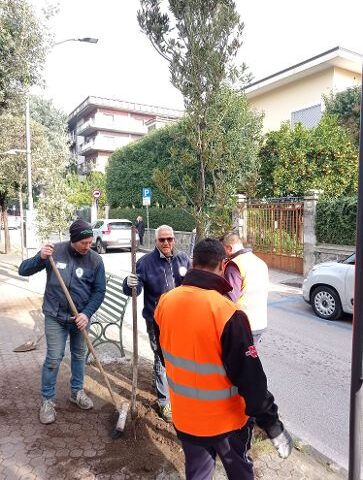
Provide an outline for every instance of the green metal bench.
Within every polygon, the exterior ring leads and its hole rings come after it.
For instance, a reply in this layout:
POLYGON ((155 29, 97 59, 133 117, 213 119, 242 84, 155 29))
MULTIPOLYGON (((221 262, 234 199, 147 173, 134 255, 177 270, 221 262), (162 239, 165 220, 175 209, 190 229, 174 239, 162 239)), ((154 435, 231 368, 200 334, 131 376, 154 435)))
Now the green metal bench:
MULTIPOLYGON (((125 356, 122 341, 122 328, 124 315, 130 298, 122 293, 122 288, 123 278, 115 275, 106 273, 106 291, 105 298, 99 309, 92 317, 89 333, 92 343, 95 348, 103 344, 113 344, 119 349, 121 357, 125 356), (115 335, 112 336, 111 332, 118 328, 118 339, 115 341, 115 335)), ((87 360, 90 353, 88 351, 87 360)))

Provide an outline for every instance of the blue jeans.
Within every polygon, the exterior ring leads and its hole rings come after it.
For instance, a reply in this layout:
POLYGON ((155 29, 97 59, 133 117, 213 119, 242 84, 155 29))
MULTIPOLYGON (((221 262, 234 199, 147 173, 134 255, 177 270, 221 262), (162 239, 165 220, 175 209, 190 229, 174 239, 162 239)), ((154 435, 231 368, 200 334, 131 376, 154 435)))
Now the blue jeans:
POLYGON ((57 376, 61 362, 64 356, 66 341, 69 335, 70 340, 71 362, 71 374, 70 384, 72 393, 77 391, 83 389, 85 364, 87 349, 83 336, 81 332, 73 321, 61 321, 51 317, 45 317, 45 331, 47 346, 47 352, 42 371, 41 386, 41 394, 44 399, 54 399, 57 376))
POLYGON ((153 321, 146 320, 147 333, 148 333, 151 348, 154 354, 154 374, 153 381, 159 405, 162 407, 170 403, 168 384, 165 369, 161 361, 160 357, 158 353, 158 348, 154 325, 153 321))

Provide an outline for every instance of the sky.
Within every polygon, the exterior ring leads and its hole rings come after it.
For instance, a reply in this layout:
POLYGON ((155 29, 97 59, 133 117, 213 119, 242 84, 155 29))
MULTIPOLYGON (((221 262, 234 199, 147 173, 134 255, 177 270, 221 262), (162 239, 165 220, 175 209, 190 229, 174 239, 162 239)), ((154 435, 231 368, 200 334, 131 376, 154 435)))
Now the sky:
MULTIPOLYGON (((167 62, 155 51, 148 39, 140 30, 136 17, 140 0, 59 0, 51 4, 58 4, 59 13, 50 20, 50 28, 57 43, 70 38, 95 37, 100 40, 96 45, 77 42, 69 42, 54 46, 50 53, 44 71, 45 89, 34 91, 54 100, 55 105, 70 114, 87 96, 92 95, 172 108, 183 108, 183 101, 179 92, 171 85, 167 62)), ((245 25, 242 44, 237 60, 246 63, 255 81, 337 46, 363 53, 363 38, 361 26, 363 15, 363 0, 299 0, 248 0, 236 0, 237 8, 245 25)), ((30 0, 39 9, 46 0, 30 0)))

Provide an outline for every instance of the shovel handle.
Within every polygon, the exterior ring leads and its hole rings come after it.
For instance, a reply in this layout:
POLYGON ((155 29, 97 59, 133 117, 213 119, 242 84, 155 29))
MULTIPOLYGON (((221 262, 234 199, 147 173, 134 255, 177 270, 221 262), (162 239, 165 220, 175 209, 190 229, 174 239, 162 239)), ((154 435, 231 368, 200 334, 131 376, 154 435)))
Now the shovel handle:
MULTIPOLYGON (((90 339, 86 330, 81 330, 85 341, 88 348, 92 354, 101 373, 103 377, 111 397, 113 403, 116 409, 119 410, 118 406, 110 385, 109 380, 100 362, 90 339)), ((71 309, 74 316, 77 317, 78 313, 77 309, 70 294, 58 269, 56 265, 52 256, 50 256, 49 259, 52 268, 55 274, 66 297, 71 309)))

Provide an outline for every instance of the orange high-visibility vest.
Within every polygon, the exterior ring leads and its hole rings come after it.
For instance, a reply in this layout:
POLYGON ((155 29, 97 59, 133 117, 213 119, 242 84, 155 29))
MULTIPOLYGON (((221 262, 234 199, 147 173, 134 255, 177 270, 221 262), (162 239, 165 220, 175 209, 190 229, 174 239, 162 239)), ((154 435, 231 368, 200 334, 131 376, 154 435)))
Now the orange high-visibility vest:
POLYGON ((237 387, 233 386, 226 374, 222 361, 221 336, 226 323, 237 310, 236 305, 216 291, 185 285, 168 292, 162 296, 155 312, 155 319, 160 329, 160 343, 164 357, 170 393, 173 423, 179 431, 196 436, 212 436, 239 429, 245 425, 248 419, 245 413, 245 401, 238 393, 237 387))
POLYGON ((238 307, 245 312, 249 320, 252 332, 260 331, 267 328, 267 307, 269 280, 268 275, 268 268, 265 262, 251 252, 246 252, 233 258, 226 263, 225 269, 229 262, 233 262, 239 270, 242 280, 241 291, 241 295, 236 302, 238 307))

